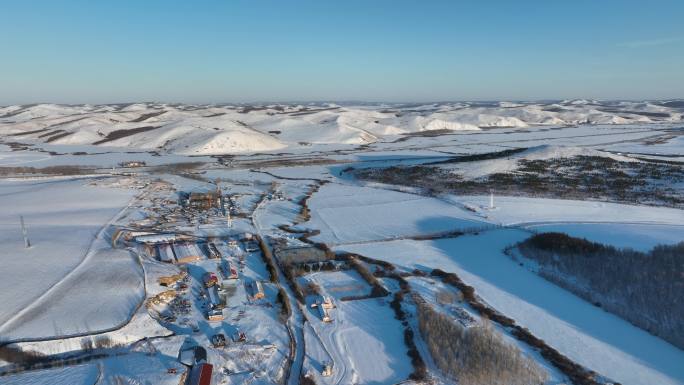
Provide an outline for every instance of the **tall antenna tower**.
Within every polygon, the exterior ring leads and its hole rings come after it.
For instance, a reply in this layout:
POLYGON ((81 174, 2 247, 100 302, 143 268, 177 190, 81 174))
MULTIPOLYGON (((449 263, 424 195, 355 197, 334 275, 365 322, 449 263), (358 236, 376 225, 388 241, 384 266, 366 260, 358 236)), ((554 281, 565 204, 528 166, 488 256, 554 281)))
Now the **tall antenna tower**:
POLYGON ((31 246, 28 236, 27 231, 24 220, 23 216, 20 216, 20 220, 23 237, 24 238, 25 248, 30 248, 31 246))

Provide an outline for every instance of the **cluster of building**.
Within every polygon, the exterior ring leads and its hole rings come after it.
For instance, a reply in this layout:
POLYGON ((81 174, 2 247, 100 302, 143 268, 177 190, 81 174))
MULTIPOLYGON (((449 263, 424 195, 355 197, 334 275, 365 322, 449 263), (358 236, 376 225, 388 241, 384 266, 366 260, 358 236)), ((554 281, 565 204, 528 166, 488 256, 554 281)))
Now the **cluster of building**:
POLYGON ((266 195, 266 199, 270 200, 274 200, 281 201, 285 200, 285 197, 282 191, 278 190, 276 192, 270 193, 266 195))
POLYGON ((235 216, 239 215, 239 205, 235 196, 231 195, 227 197, 227 202, 224 203, 224 207, 223 208, 224 212, 226 211, 226 207, 227 205, 227 210, 230 216, 235 216))
POLYGON ((118 165, 123 168, 135 168, 147 166, 145 161, 134 160, 132 161, 128 161, 120 162, 118 165))
POLYGON ((200 210, 207 210, 213 208, 223 208, 223 196, 218 188, 216 190, 201 192, 196 191, 192 192, 179 192, 178 195, 180 205, 185 208, 192 208, 200 210))

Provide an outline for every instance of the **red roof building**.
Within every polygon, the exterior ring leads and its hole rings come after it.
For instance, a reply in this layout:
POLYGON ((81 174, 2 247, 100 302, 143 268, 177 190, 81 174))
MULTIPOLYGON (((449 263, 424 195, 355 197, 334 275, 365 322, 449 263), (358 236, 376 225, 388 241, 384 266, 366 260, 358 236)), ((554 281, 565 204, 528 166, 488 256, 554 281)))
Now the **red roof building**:
POLYGON ((189 385, 210 385, 213 368, 211 364, 206 363, 202 363, 196 365, 192 367, 190 378, 189 385))

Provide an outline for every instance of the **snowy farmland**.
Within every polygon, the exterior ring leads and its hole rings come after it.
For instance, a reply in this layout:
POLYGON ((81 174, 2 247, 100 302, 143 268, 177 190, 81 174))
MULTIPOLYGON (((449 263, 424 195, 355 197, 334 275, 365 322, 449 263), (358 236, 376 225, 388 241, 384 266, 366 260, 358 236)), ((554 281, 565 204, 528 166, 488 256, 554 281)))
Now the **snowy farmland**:
POLYGON ((363 187, 336 185, 324 185, 311 201, 312 220, 302 225, 321 230, 321 234, 314 239, 334 244, 369 241, 425 235, 450 231, 478 228, 486 225, 480 218, 465 210, 437 199, 399 192, 363 187), (439 217, 439 219, 426 223, 421 220, 426 217, 439 217))
POLYGON ((113 327, 126 320, 139 301, 142 282, 140 268, 128 252, 115 252, 111 254, 99 249, 108 245, 96 242, 96 238, 103 228, 131 199, 135 191, 122 188, 91 187, 88 180, 80 179, 1 182, 0 187, 4 201, 0 221, 3 230, 0 234, 4 246, 2 256, 3 269, 0 269, 0 290, 22 294, 6 298, 0 316, 0 334, 5 339, 35 339, 75 334, 113 327), (31 248, 25 250, 19 224, 19 215, 23 215, 28 228, 31 248), (97 303, 113 301, 110 308, 98 309, 97 303), (84 313, 79 313, 88 306, 92 308, 84 313), (74 319, 75 309, 81 316, 74 319))

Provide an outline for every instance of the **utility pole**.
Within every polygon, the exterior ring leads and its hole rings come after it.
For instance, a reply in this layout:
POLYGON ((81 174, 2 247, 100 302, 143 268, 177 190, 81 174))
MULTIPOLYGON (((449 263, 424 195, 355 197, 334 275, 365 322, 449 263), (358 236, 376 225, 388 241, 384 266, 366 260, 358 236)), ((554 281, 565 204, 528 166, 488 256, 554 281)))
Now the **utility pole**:
POLYGON ((23 237, 24 238, 25 248, 30 248, 31 246, 30 242, 28 238, 27 230, 25 225, 23 216, 20 216, 20 220, 23 237))

